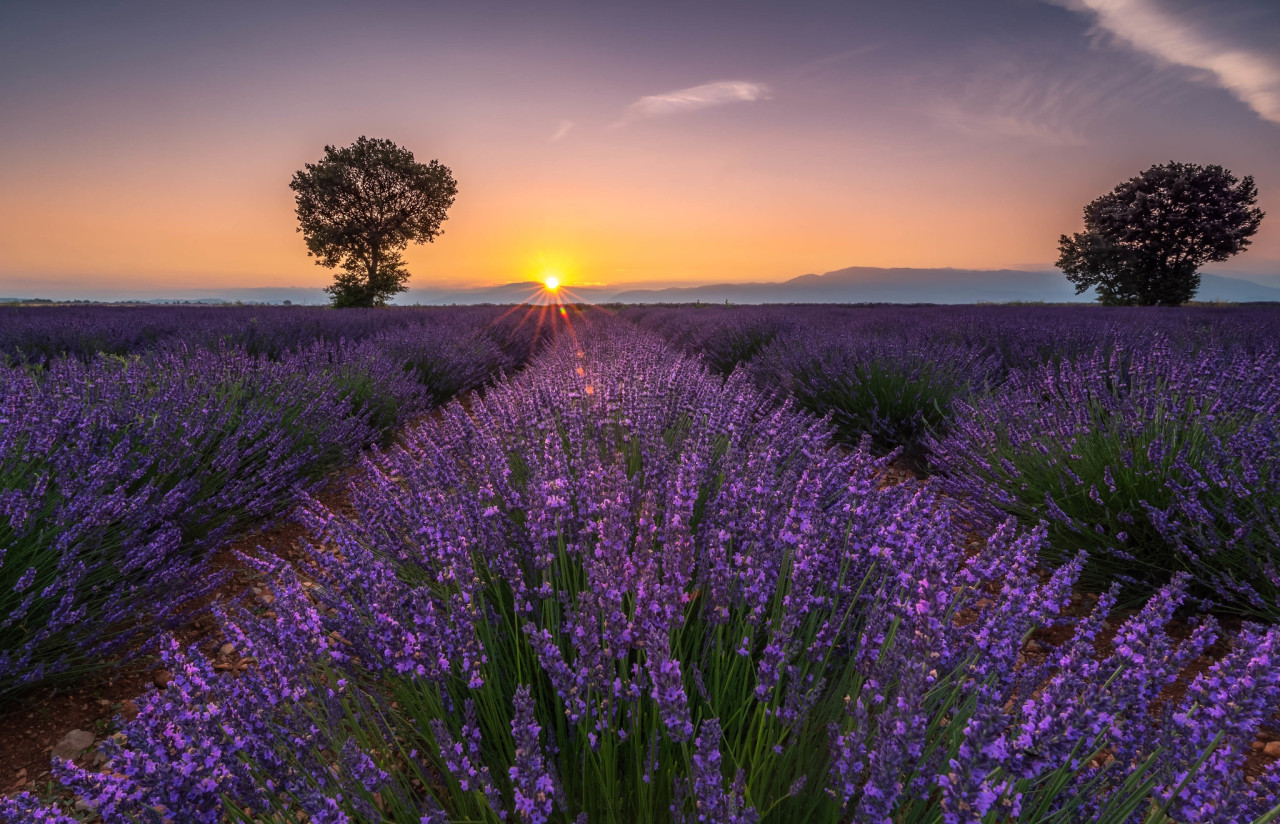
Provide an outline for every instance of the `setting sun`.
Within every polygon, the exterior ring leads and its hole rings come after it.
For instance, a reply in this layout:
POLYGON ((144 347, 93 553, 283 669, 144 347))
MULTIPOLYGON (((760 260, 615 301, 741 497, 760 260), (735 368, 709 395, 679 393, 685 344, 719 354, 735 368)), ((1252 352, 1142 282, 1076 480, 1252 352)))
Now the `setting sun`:
POLYGON ((549 276, 544 279, 544 284, 547 290, 552 291, 556 291, 560 285, 560 281, 558 277, 554 276, 549 276))

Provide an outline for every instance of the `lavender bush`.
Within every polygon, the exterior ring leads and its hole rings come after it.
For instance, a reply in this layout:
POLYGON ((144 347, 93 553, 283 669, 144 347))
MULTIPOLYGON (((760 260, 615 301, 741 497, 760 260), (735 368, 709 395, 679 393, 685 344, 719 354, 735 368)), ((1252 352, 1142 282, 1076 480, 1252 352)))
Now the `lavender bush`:
POLYGON ((73 655, 136 623, 142 610, 162 616, 178 606, 178 596, 207 578, 200 562, 235 525, 279 511, 295 489, 315 480, 355 445, 367 442, 375 435, 366 417, 353 410, 322 347, 279 363, 232 352, 177 354, 125 362, 104 356, 87 364, 62 359, 40 373, 12 367, 0 373, 0 490, 4 517, 0 521, 0 614, 0 690, 7 691, 67 668, 73 655))
MULTIPOLYGON (((96 663, 149 622, 159 627, 192 597, 218 583, 203 567, 210 553, 237 530, 281 511, 324 475, 399 424, 519 363, 511 352, 534 345, 527 334, 467 326, 467 318, 488 320, 491 309, 482 314, 469 312, 443 324, 401 323, 357 341, 315 342, 289 351, 258 355, 220 344, 210 350, 171 340, 134 355, 69 358, 0 369, 0 695, 96 663)), ((150 313, 172 322, 161 308, 150 313)))
POLYGON ((775 387, 818 416, 829 416, 837 433, 852 444, 867 436, 881 452, 901 448, 912 463, 923 467, 922 443, 927 435, 944 430, 956 399, 984 391, 999 378, 1000 360, 988 346, 948 340, 914 339, 896 334, 866 337, 830 330, 782 336, 751 362, 750 371, 762 387, 775 387))
POLYGON ((1133 337, 1108 350, 1015 373, 995 396, 962 403, 951 434, 934 444, 935 465, 948 476, 949 489, 989 521, 1012 513, 1028 523, 1047 520, 1051 539, 1047 558, 1061 563, 1082 548, 1091 553, 1083 582, 1098 589, 1121 580, 1131 593, 1146 594, 1163 585, 1176 570, 1191 574, 1191 592, 1206 606, 1274 619, 1280 616, 1280 365, 1274 344, 1249 348, 1201 342, 1195 350, 1162 337, 1133 337))
POLYGON ((762 351, 782 332, 792 327, 795 321, 773 308, 698 306, 676 310, 635 307, 623 314, 642 328, 659 334, 676 348, 701 357, 705 364, 715 372, 726 375, 739 366, 750 361, 762 351))
MULTIPOLYGON (((262 561, 275 582, 274 616, 226 615, 227 632, 251 664, 241 677, 215 674, 197 653, 171 649, 174 684, 143 699, 140 714, 107 749, 109 769, 101 774, 61 765, 62 781, 106 821, 504 821, 1263 822, 1272 820, 1280 773, 1274 767, 1250 785, 1240 767, 1257 726, 1280 708, 1280 630, 1248 624, 1179 699, 1164 690, 1218 635, 1211 619, 1177 641, 1165 629, 1185 593, 1180 575, 1101 643, 1117 594, 1109 591, 1085 619, 1062 615, 1084 559, 1072 559, 1047 579, 1035 567, 1046 535, 1001 524, 974 557, 952 524, 951 504, 925 484, 882 485, 883 458, 834 448, 823 424, 766 400, 741 373, 722 381, 649 338, 600 323, 578 343, 566 338, 527 371, 466 406, 454 403, 366 462, 364 477, 352 484, 354 516, 309 507, 314 539, 307 575, 262 561), (1070 640, 1045 655, 1022 651, 1031 629, 1056 622, 1071 624, 1070 640)), ((25 794, 0 805, 10 820, 61 820, 25 794)))
POLYGON ((947 476, 950 491, 989 525, 1012 513, 1030 527, 1043 518, 1050 522, 1049 562, 1061 563, 1083 548, 1093 553, 1083 583, 1101 590, 1117 579, 1126 585, 1126 598, 1146 597, 1178 571, 1188 571, 1195 604, 1273 619, 1280 613, 1276 476, 1277 425, 1274 339, 1280 332, 1280 314, 1272 309, 1107 310, 1094 307, 755 307, 748 309, 645 308, 631 311, 638 322, 696 351, 698 340, 716 340, 717 328, 750 316, 758 325, 793 323, 803 330, 782 333, 748 364, 759 385, 830 419, 847 443, 869 435, 880 450, 901 446, 903 458, 918 471, 933 469, 947 476), (957 403, 963 409, 956 431, 947 435, 957 403))

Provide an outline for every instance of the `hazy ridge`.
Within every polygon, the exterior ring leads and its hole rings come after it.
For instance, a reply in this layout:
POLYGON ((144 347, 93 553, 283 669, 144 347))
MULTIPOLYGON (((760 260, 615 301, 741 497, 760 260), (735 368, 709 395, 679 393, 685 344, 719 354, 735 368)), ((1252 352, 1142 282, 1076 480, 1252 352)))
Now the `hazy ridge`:
MULTIPOLYGON (((1058 271, 851 267, 821 274, 806 274, 779 282, 752 282, 644 289, 608 287, 567 287, 565 299, 594 303, 723 303, 750 304, 773 303, 916 303, 961 304, 988 302, 1090 302, 1092 294, 1076 295, 1071 284, 1058 271)), ((327 296, 320 288, 276 287, 189 290, 166 290, 161 294, 139 290, 100 291, 78 295, 41 294, 40 288, 25 283, 17 296, 109 300, 280 303, 286 300, 303 305, 327 304, 327 296)), ((538 282, 530 281, 467 289, 416 287, 398 297, 396 303, 430 305, 545 302, 550 298, 538 282)), ((1247 279, 1216 274, 1203 274, 1198 301, 1280 302, 1280 289, 1247 279)))

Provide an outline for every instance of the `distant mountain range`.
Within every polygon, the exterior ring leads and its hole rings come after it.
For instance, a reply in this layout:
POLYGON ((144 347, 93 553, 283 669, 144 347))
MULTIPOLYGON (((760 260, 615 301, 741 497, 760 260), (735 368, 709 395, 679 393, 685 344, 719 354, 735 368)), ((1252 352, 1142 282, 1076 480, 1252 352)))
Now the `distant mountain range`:
MULTIPOLYGON (((926 303, 949 304, 993 302, 1088 302, 1095 298, 1091 292, 1080 295, 1059 271, 931 269, 852 267, 819 275, 810 273, 779 283, 719 284, 684 288, 628 291, 614 295, 613 300, 626 303, 671 302, 796 303, 926 303)), ((1197 299, 1239 302, 1280 301, 1280 289, 1240 279, 1204 273, 1197 299)))
POLYGON ((686 288, 630 291, 617 294, 615 300, 628 303, 675 302, 790 303, 961 303, 1031 301, 1059 302, 1089 300, 1089 296, 1075 296, 1073 287, 1060 273, 1007 270, 983 270, 850 267, 820 275, 808 274, 777 283, 717 284, 686 288))
MULTIPOLYGON (((781 282, 734 283, 662 288, 565 287, 564 299, 592 303, 724 303, 748 304, 771 303, 925 303, 948 304, 995 302, 1091 302, 1093 294, 1076 295, 1069 281, 1058 271, 884 268, 853 267, 820 274, 806 274, 781 282)), ((293 287, 263 287, 239 289, 169 291, 164 297, 139 291, 89 294, 86 298, 110 301, 126 300, 165 303, 180 301, 207 303, 231 302, 315 305, 327 303, 327 295, 320 289, 293 287)), ((468 289, 412 288, 397 298, 397 305, 426 305, 546 303, 552 299, 540 283, 531 281, 468 289)), ((1253 280, 1217 274, 1203 274, 1198 301, 1280 302, 1280 276, 1253 276, 1278 283, 1272 287, 1253 280)), ((59 297, 54 293, 35 297, 59 297)))
MULTIPOLYGON (((567 297, 585 302, 656 303, 724 303, 752 304, 767 303, 926 303, 949 304, 992 302, 1087 302, 1093 300, 1093 294, 1075 295, 1073 286, 1058 271, 931 269, 852 267, 822 274, 808 274, 780 282, 712 284, 698 286, 619 290, 599 287, 569 288, 567 297)), ((444 293, 423 289, 412 289, 397 302, 429 304, 546 301, 540 283, 528 282, 444 293)), ((1265 286, 1252 281, 1204 273, 1198 299, 1238 302, 1280 301, 1280 288, 1265 286)))

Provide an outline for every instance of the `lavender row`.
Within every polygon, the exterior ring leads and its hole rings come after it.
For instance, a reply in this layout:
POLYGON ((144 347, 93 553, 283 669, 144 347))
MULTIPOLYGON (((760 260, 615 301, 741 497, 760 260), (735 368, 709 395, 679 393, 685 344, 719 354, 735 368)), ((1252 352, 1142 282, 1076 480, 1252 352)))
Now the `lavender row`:
POLYGON ((1253 349, 1206 344, 1195 350, 1158 334, 1126 345, 1012 373, 998 392, 960 402, 949 434, 932 442, 933 462, 953 495, 969 503, 974 514, 989 522, 1013 514, 1028 523, 1047 520, 1051 541, 1045 558, 1060 563, 1082 548, 1090 553, 1084 583, 1098 590, 1118 580, 1131 595, 1145 596, 1179 570, 1191 576, 1191 591, 1202 607, 1280 620, 1280 350, 1270 341, 1253 349))
POLYGON ((0 307, 0 359, 21 363, 40 363, 66 356, 88 361, 99 354, 132 355, 175 346, 212 349, 229 348, 276 357, 316 342, 357 342, 395 330, 426 327, 452 327, 462 336, 482 327, 495 342, 521 361, 528 356, 532 327, 519 324, 520 317, 501 307, 397 308, 393 310, 355 309, 336 311, 327 308, 262 306, 252 307, 211 306, 91 307, 58 306, 50 307, 0 307))
POLYGON ((357 342, 317 342, 270 358, 235 348, 190 348, 177 344, 138 355, 56 359, 40 367, 0 368, 0 669, 0 694, 101 663, 104 656, 130 642, 141 626, 160 626, 180 613, 184 603, 219 582, 205 567, 211 552, 238 530, 277 513, 364 446, 379 441, 396 426, 520 363, 496 343, 491 329, 456 318, 449 323, 400 325, 357 342))
MULTIPOLYGON (((272 615, 224 615, 233 644, 252 663, 239 678, 217 672, 194 650, 166 650, 176 681, 141 700, 141 711, 106 748, 106 772, 60 767, 61 781, 107 823, 305 820, 316 822, 574 821, 1216 822, 1260 822, 1273 815, 1280 774, 1274 766, 1250 784, 1241 769, 1256 728, 1280 708, 1280 630, 1246 624, 1177 699, 1164 689, 1219 637, 1213 619, 1173 638, 1166 626, 1185 595, 1181 576, 1110 634, 1116 591, 1106 593, 1085 618, 1063 615, 1084 559, 1073 558, 1046 580, 1036 566, 1046 533, 1001 523, 974 557, 954 528, 952 503, 927 484, 882 485, 883 458, 836 447, 823 423, 771 402, 741 373, 722 380, 643 335, 597 320, 592 330, 563 340, 533 367, 466 406, 455 403, 364 464, 349 515, 310 505, 311 562, 302 574, 263 560, 277 595, 272 615), (1022 651, 1031 629, 1057 623, 1069 640, 1047 654, 1022 651)), ((11 820, 65 822, 71 818, 23 794, 0 807, 11 820)))
POLYGON ((915 469, 945 475, 949 490, 989 524, 1013 514, 1029 527, 1044 519, 1051 528, 1045 560, 1060 564, 1083 548, 1092 554, 1083 582, 1098 591, 1119 580, 1130 597, 1146 597, 1180 571, 1190 574, 1192 594, 1202 607, 1280 619, 1280 423, 1275 399, 1280 392, 1276 345, 1280 313, 1272 309, 1115 310, 1102 308, 1012 308, 689 307, 635 312, 637 320, 722 367, 732 353, 745 354, 741 341, 769 339, 742 366, 760 385, 829 420, 848 444, 867 436, 882 454, 894 450, 915 469))
POLYGON ((901 338, 926 344, 948 343, 972 348, 984 355, 996 355, 1005 369, 1025 368, 1094 351, 1100 341, 1144 337, 1158 333, 1184 342, 1192 348, 1207 342, 1253 351, 1262 343, 1280 338, 1280 312, 1270 307, 1237 308, 1191 307, 1174 309, 1079 306, 912 306, 890 305, 840 306, 835 305, 687 306, 635 306, 622 309, 621 316, 660 336, 679 349, 703 358, 715 370, 726 374, 738 365, 747 364, 780 336, 810 332, 813 338, 830 337, 867 340, 901 338))

